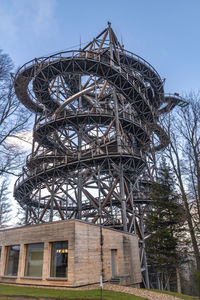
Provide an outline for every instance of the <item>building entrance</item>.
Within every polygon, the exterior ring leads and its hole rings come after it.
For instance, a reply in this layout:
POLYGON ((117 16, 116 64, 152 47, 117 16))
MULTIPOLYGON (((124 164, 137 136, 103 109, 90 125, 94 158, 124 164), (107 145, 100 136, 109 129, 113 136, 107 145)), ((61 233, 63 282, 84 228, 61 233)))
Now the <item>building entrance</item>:
POLYGON ((112 273, 112 277, 115 277, 117 275, 116 268, 116 262, 117 250, 115 249, 111 249, 111 261, 112 273))

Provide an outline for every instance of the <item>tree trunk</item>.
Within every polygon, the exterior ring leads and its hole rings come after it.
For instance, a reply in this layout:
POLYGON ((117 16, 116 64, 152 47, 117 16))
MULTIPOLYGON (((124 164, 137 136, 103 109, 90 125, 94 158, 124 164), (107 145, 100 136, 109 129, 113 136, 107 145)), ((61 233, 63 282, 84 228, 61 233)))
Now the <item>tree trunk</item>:
POLYGON ((176 272, 177 286, 177 291, 180 295, 182 292, 181 288, 181 284, 180 275, 179 268, 180 267, 176 266, 176 272))
POLYGON ((180 160, 177 149, 175 147, 171 141, 171 148, 169 151, 170 156, 169 157, 173 168, 175 173, 178 180, 181 193, 183 202, 185 207, 186 214, 189 231, 191 238, 192 244, 194 251, 195 261, 196 259, 197 270, 199 270, 200 272, 200 253, 196 237, 195 232, 192 221, 192 217, 191 215, 187 197, 184 186, 182 178, 182 176, 180 164, 180 160), (176 160, 177 166, 173 158, 172 151, 173 151, 176 158, 176 160))
POLYGON ((187 220, 190 234, 193 248, 194 249, 194 253, 197 267, 197 270, 200 271, 200 254, 196 238, 192 222, 192 217, 190 213, 189 206, 187 200, 187 198, 184 191, 183 187, 181 187, 182 197, 185 206, 186 212, 187 220))

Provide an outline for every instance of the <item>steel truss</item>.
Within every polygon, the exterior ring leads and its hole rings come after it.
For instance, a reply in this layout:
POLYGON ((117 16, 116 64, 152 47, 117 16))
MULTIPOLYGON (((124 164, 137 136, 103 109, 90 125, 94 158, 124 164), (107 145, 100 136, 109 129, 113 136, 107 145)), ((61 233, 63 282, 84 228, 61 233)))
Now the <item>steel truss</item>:
MULTIPOLYGON (((167 145, 168 141, 167 135, 158 124, 159 115, 167 112, 177 104, 184 104, 182 97, 171 95, 164 97, 163 82, 154 68, 142 58, 125 50, 118 40, 109 23, 107 28, 100 33, 95 39, 82 49, 62 52, 53 55, 32 60, 19 69, 14 80, 16 94, 20 101, 30 110, 35 113, 35 123, 33 131, 33 142, 32 153, 27 157, 27 161, 22 174, 15 183, 14 196, 19 203, 27 212, 27 223, 38 223, 75 218, 129 232, 138 234, 141 242, 141 262, 143 271, 147 271, 144 245, 144 232, 142 220, 142 211, 148 201, 135 198, 136 184, 145 166, 145 158, 152 146, 150 142, 152 134, 156 135, 158 142, 154 147, 154 151, 162 149, 167 145)), ((147 278, 143 282, 149 287, 147 272, 143 272, 147 278)))

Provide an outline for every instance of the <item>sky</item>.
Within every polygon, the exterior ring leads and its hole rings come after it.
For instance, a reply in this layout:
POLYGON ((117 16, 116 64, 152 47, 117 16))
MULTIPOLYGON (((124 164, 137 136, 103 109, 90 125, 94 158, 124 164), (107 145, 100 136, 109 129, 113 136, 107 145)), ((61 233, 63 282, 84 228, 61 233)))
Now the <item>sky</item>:
POLYGON ((181 96, 192 91, 198 91, 200 86, 200 0, 122 0, 103 0, 99 1, 91 0, 33 0, 0 0, 0 48, 4 53, 8 53, 14 62, 16 68, 22 65, 33 58, 54 53, 61 50, 77 48, 78 45, 86 43, 91 40, 107 26, 107 22, 110 21, 114 30, 120 41, 122 40, 126 50, 128 50, 141 56, 154 66, 162 78, 166 78, 165 88, 165 92, 178 92, 181 96))

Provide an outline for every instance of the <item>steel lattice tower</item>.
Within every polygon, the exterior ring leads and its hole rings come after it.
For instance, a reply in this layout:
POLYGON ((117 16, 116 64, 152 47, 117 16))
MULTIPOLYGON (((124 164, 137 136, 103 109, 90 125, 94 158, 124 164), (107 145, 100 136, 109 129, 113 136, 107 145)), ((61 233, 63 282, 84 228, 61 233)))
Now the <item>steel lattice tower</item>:
POLYGON ((23 173, 16 182, 14 190, 14 196, 19 203, 27 212, 27 223, 36 223, 75 218, 125 231, 137 233, 142 241, 143 235, 143 229, 139 217, 139 208, 145 202, 134 198, 134 187, 145 166, 145 156, 150 150, 151 145, 150 141, 152 133, 158 137, 158 144, 154 147, 154 151, 160 150, 166 146, 168 142, 167 135, 158 124, 159 115, 167 112, 177 104, 183 103, 181 98, 177 96, 164 96, 163 82, 154 68, 142 58, 125 50, 118 40, 109 23, 108 27, 82 49, 61 52, 51 56, 32 60, 19 69, 14 80, 16 94, 20 101, 30 110, 35 113, 35 122, 33 132, 33 143, 32 152, 28 157, 23 173))

